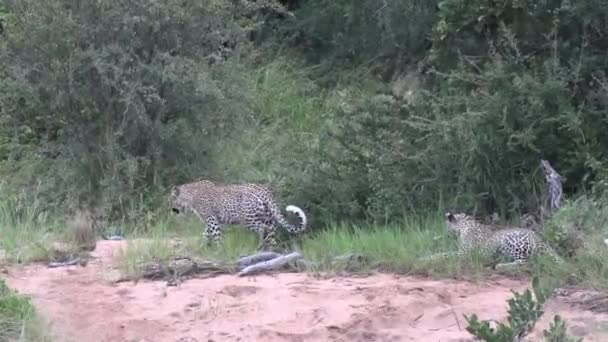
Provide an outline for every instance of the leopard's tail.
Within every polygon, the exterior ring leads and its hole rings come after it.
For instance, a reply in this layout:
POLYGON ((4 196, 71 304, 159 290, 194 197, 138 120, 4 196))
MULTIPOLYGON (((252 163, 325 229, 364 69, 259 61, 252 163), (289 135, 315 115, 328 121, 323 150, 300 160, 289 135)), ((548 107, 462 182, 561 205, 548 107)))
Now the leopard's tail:
POLYGON ((298 207, 293 205, 289 205, 286 207, 286 211, 294 213, 298 216, 299 220, 299 224, 290 224, 284 217, 281 213, 277 205, 271 205, 270 207, 272 214, 273 218, 282 226, 286 227, 286 228, 290 234, 300 234, 306 230, 307 222, 307 218, 303 210, 298 207))

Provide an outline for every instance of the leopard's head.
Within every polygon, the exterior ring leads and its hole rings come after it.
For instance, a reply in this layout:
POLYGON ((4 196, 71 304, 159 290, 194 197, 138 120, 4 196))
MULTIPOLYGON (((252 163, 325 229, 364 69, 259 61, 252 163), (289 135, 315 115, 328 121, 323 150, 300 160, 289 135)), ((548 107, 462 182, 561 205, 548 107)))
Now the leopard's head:
POLYGON ((449 212, 445 214, 446 220, 446 224, 448 232, 449 233, 457 238, 467 234, 469 230, 475 226, 476 222, 474 218, 464 213, 449 213, 449 212))
POLYGON ((171 209, 175 214, 179 214, 184 212, 186 207, 186 203, 183 197, 185 197, 184 196, 179 186, 173 186, 171 189, 169 199, 169 204, 171 208, 171 209))

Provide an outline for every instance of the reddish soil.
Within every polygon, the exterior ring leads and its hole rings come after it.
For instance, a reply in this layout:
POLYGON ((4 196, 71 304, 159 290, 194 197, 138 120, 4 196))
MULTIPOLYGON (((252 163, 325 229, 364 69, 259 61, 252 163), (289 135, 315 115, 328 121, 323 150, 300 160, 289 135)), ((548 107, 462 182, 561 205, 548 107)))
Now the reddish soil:
MULTIPOLYGON (((497 278, 475 283, 456 281, 439 281, 382 274, 361 278, 342 278, 318 279, 306 274, 278 274, 245 278, 229 275, 206 279, 190 279, 175 287, 166 287, 163 281, 149 281, 113 283, 109 280, 116 274, 112 260, 117 250, 125 246, 123 242, 100 241, 92 255, 96 257, 86 267, 76 266, 51 269, 42 264, 10 269, 7 283, 22 294, 30 295, 41 313, 50 321, 58 341, 97 342, 133 342, 284 341, 468 341, 472 338, 466 331, 463 314, 477 313, 482 319, 503 320, 506 315, 506 300, 512 297, 511 290, 523 291, 529 282, 497 278)), ((586 341, 608 341, 608 315, 584 311, 553 298, 545 307, 546 311, 529 340, 541 340, 542 331, 557 312, 566 319, 571 333, 584 337, 586 341)))

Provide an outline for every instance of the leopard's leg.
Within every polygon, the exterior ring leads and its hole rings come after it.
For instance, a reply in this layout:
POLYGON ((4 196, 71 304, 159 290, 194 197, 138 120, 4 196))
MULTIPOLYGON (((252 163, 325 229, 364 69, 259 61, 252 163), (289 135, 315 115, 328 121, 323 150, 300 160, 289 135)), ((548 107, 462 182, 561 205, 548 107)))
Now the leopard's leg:
POLYGON ((208 215, 206 219, 207 226, 204 235, 204 239, 207 244, 214 242, 216 246, 221 245, 222 241, 222 234, 221 227, 217 218, 212 215, 208 215))
POLYGON ((256 232, 259 238, 258 251, 263 249, 267 245, 275 246, 276 242, 274 235, 275 235, 275 229, 272 218, 272 213, 261 203, 256 201, 248 206, 245 216, 245 226, 250 230, 256 232))
POLYGON ((256 232, 259 238, 259 243, 257 247, 257 251, 262 251, 266 244, 272 245, 276 244, 274 237, 274 232, 270 232, 272 228, 260 221, 256 220, 252 221, 246 223, 247 228, 252 231, 256 232))
POLYGON ((274 224, 270 223, 265 223, 264 233, 265 231, 264 241, 269 244, 268 245, 273 247, 277 245, 276 236, 276 227, 274 224))

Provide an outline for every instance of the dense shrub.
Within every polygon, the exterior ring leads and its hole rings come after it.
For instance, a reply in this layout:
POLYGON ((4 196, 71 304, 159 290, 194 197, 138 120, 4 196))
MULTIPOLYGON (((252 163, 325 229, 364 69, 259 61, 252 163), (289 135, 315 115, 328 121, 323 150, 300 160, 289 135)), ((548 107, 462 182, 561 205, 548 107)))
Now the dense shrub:
POLYGON ((75 0, 39 1, 6 1, 0 55, 0 172, 14 190, 32 189, 46 197, 44 203, 97 202, 124 215, 133 206, 158 207, 158 194, 166 185, 203 176, 227 182, 248 181, 271 183, 283 200, 303 206, 316 219, 395 218, 407 210, 431 211, 445 206, 460 210, 517 214, 538 209, 543 184, 538 161, 546 158, 565 178, 565 196, 607 185, 608 120, 605 113, 608 106, 608 5, 601 0, 567 1, 463 0, 429 1, 405 0, 349 2, 345 1, 280 1, 294 12, 288 13, 274 1, 172 1, 161 3, 145 0, 123 3, 98 0, 85 7, 75 0), (251 47, 246 38, 261 44, 251 47))
POLYGON ((256 106, 254 111, 263 121, 247 140, 246 146, 262 146, 254 154, 267 162, 247 168, 281 185, 285 195, 307 204, 316 216, 353 219, 371 216, 382 219, 401 216, 405 210, 435 210, 442 207, 507 215, 538 210, 544 185, 539 160, 548 159, 566 179, 564 186, 566 196, 603 184, 606 176, 607 121, 605 114, 608 96, 605 76, 608 60, 600 49, 606 42, 608 25, 605 12, 592 10, 606 5, 592 0, 580 3, 508 1, 498 2, 449 0, 436 4, 404 0, 356 4, 340 2, 325 3, 316 1, 288 2, 296 17, 274 21, 274 38, 283 39, 286 32, 296 50, 315 68, 304 72, 316 76, 319 70, 331 78, 339 78, 344 71, 367 60, 374 60, 367 66, 384 68, 394 78, 407 70, 423 81, 418 84, 405 84, 416 96, 397 96, 394 86, 344 83, 337 83, 327 91, 339 94, 325 99, 327 105, 314 107, 307 104, 320 99, 323 90, 305 81, 280 86, 267 93, 256 93, 256 101, 266 102, 264 108, 256 106), (267 114, 279 108, 287 109, 269 119, 267 114), (293 122, 301 122, 303 117, 307 123, 293 130, 293 122), (307 90, 295 91, 291 87, 301 87, 307 90), (293 92, 305 95, 290 97, 293 92))
POLYGON ((247 120, 249 114, 236 67, 232 68, 229 58, 237 52, 243 32, 233 19, 230 5, 211 1, 171 1, 161 2, 145 0, 121 2, 99 0, 85 3, 70 0, 50 1, 19 0, 5 2, 16 20, 4 33, 0 61, 5 67, 0 83, 0 108, 2 112, 2 156, 4 173, 12 176, 11 182, 16 188, 37 186, 40 182, 47 191, 43 192, 54 203, 66 201, 91 202, 125 212, 134 199, 148 201, 151 193, 167 184, 205 173, 210 162, 207 156, 215 141, 228 135, 247 120))
POLYGON ((384 77, 389 77, 401 67, 409 63, 414 63, 421 58, 430 46, 430 31, 435 20, 437 0, 396 0, 380 1, 368 0, 355 2, 343 0, 323 0, 321 1, 284 1, 287 5, 294 9, 293 16, 270 21, 258 39, 269 38, 280 41, 280 47, 286 43, 311 63, 320 67, 315 73, 320 79, 335 78, 339 74, 334 70, 342 70, 346 67, 352 70, 361 66, 365 69, 372 67, 384 77))
POLYGON ((342 144, 342 151, 332 165, 334 170, 348 170, 349 192, 343 196, 356 199, 361 208, 381 217, 400 215, 404 209, 435 208, 445 206, 505 214, 536 210, 542 188, 539 159, 548 159, 566 178, 566 196, 602 183, 607 165, 608 120, 606 116, 608 90, 605 86, 608 61, 601 49, 608 36, 608 22, 605 11, 594 11, 588 2, 570 6, 507 1, 494 5, 481 1, 476 2, 480 10, 470 11, 463 1, 447 1, 441 4, 440 19, 435 26, 434 45, 425 84, 416 101, 402 101, 391 96, 373 96, 356 101, 337 113, 339 129, 332 135, 342 144), (477 26, 464 24, 493 15, 496 25, 477 26), (527 13, 512 20, 509 8, 527 13), (550 13, 553 20, 541 20, 536 12, 550 13), (522 26, 535 29, 519 35, 522 26))

